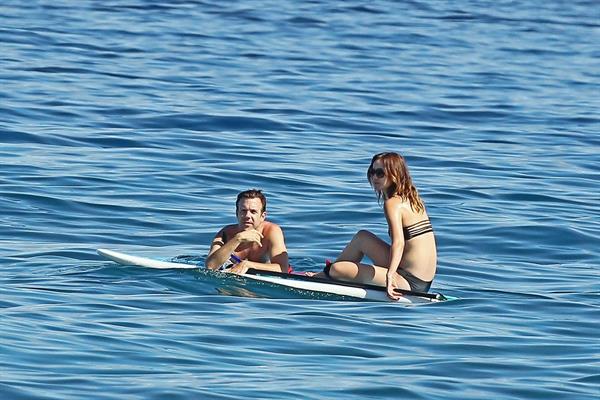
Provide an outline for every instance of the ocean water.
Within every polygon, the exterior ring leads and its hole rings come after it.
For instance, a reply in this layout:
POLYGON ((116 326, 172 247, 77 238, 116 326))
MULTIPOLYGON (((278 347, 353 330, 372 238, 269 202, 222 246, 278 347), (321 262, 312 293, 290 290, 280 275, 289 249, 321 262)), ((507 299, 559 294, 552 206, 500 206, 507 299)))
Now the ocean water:
POLYGON ((596 1, 260 1, 5 1, 0 6, 0 398, 5 399, 382 399, 596 399, 600 397, 600 211, 600 8, 596 1), (193 271, 150 270, 120 266, 100 258, 94 250, 100 246, 160 259, 186 253, 203 257, 216 230, 234 220, 234 200, 239 191, 257 186, 267 193, 269 218, 284 227, 291 259, 297 270, 321 269, 326 258, 334 258, 356 230, 366 228, 386 237, 385 218, 364 175, 372 154, 389 149, 405 155, 438 235, 439 269, 432 289, 460 298, 451 302, 415 307, 394 304, 277 297, 261 298, 220 291, 193 271))

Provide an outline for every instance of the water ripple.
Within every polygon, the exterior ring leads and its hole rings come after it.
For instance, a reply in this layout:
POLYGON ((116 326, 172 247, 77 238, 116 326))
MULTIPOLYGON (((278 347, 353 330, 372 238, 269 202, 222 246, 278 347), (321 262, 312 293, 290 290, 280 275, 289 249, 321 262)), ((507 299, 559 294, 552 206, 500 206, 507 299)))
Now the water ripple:
POLYGON ((597 214, 599 173, 597 27, 594 2, 485 2, 462 4, 421 2, 277 2, 254 0, 238 4, 207 1, 75 3, 66 1, 8 2, 3 2, 0 108, 0 196, 4 211, 0 219, 0 289, 2 374, 0 389, 3 398, 135 398, 441 398, 597 398, 599 377, 596 359, 600 301, 597 214), (160 259, 190 253, 202 260, 218 227, 235 221, 234 204, 238 191, 257 186, 269 195, 268 217, 284 226, 292 263, 298 271, 321 269, 326 258, 334 258, 357 229, 366 228, 387 239, 384 217, 364 174, 373 153, 393 149, 405 154, 436 231, 440 265, 433 287, 460 300, 423 307, 307 298, 288 293, 208 280, 200 271, 159 271, 121 266, 98 258, 94 250, 103 246, 160 259))

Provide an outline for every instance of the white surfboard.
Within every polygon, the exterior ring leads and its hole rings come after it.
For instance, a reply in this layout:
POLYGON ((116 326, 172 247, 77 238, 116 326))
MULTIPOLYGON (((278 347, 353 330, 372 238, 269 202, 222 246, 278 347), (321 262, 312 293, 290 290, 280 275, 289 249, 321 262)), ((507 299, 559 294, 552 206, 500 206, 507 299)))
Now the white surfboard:
MULTIPOLYGON (((384 288, 371 285, 363 285, 315 278, 302 275, 286 274, 268 271, 252 270, 251 272, 237 276, 253 281, 267 282, 273 285, 279 285, 283 287, 296 289, 304 291, 336 295, 368 300, 381 301, 392 301, 387 296, 384 288)), ((97 249, 98 254, 104 257, 122 265, 129 265, 160 269, 201 269, 208 272, 203 266, 179 262, 165 261, 131 255, 107 249, 97 249)), ((408 304, 419 304, 443 301, 448 299, 442 295, 434 293, 423 293, 405 292, 398 302, 408 304)), ((223 276, 221 272, 212 271, 216 277, 223 276)))
POLYGON ((165 261, 157 260, 149 258, 131 255, 106 249, 97 249, 97 253, 102 256, 122 265, 128 265, 139 266, 158 269, 199 269, 198 265, 165 261))

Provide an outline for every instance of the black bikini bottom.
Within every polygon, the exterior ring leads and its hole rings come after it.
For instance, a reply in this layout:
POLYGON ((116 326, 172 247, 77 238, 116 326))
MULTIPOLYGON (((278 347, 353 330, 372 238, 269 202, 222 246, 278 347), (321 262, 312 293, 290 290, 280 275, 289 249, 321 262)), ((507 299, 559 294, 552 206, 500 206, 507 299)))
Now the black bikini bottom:
POLYGON ((401 276, 407 281, 409 285, 411 290, 417 292, 428 292, 431 286, 432 281, 424 281, 418 278, 407 271, 399 268, 396 272, 401 276))
MULTIPOLYGON (((424 281, 416 277, 407 271, 398 268, 397 273, 405 279, 408 283, 411 290, 417 292, 424 292, 424 293, 428 292, 431 286, 432 281, 424 281)), ((331 263, 328 263, 323 271, 328 278, 332 279, 329 274, 331 265, 331 263)))

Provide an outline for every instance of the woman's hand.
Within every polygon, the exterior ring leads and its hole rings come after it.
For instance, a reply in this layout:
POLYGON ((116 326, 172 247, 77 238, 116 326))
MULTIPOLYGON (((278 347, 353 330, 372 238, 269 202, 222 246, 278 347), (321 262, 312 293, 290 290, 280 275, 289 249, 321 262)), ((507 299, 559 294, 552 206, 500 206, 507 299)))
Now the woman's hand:
POLYGON ((399 300, 401 296, 402 295, 394 290, 395 289, 399 287, 395 273, 392 274, 386 274, 386 288, 388 297, 393 300, 399 300))

